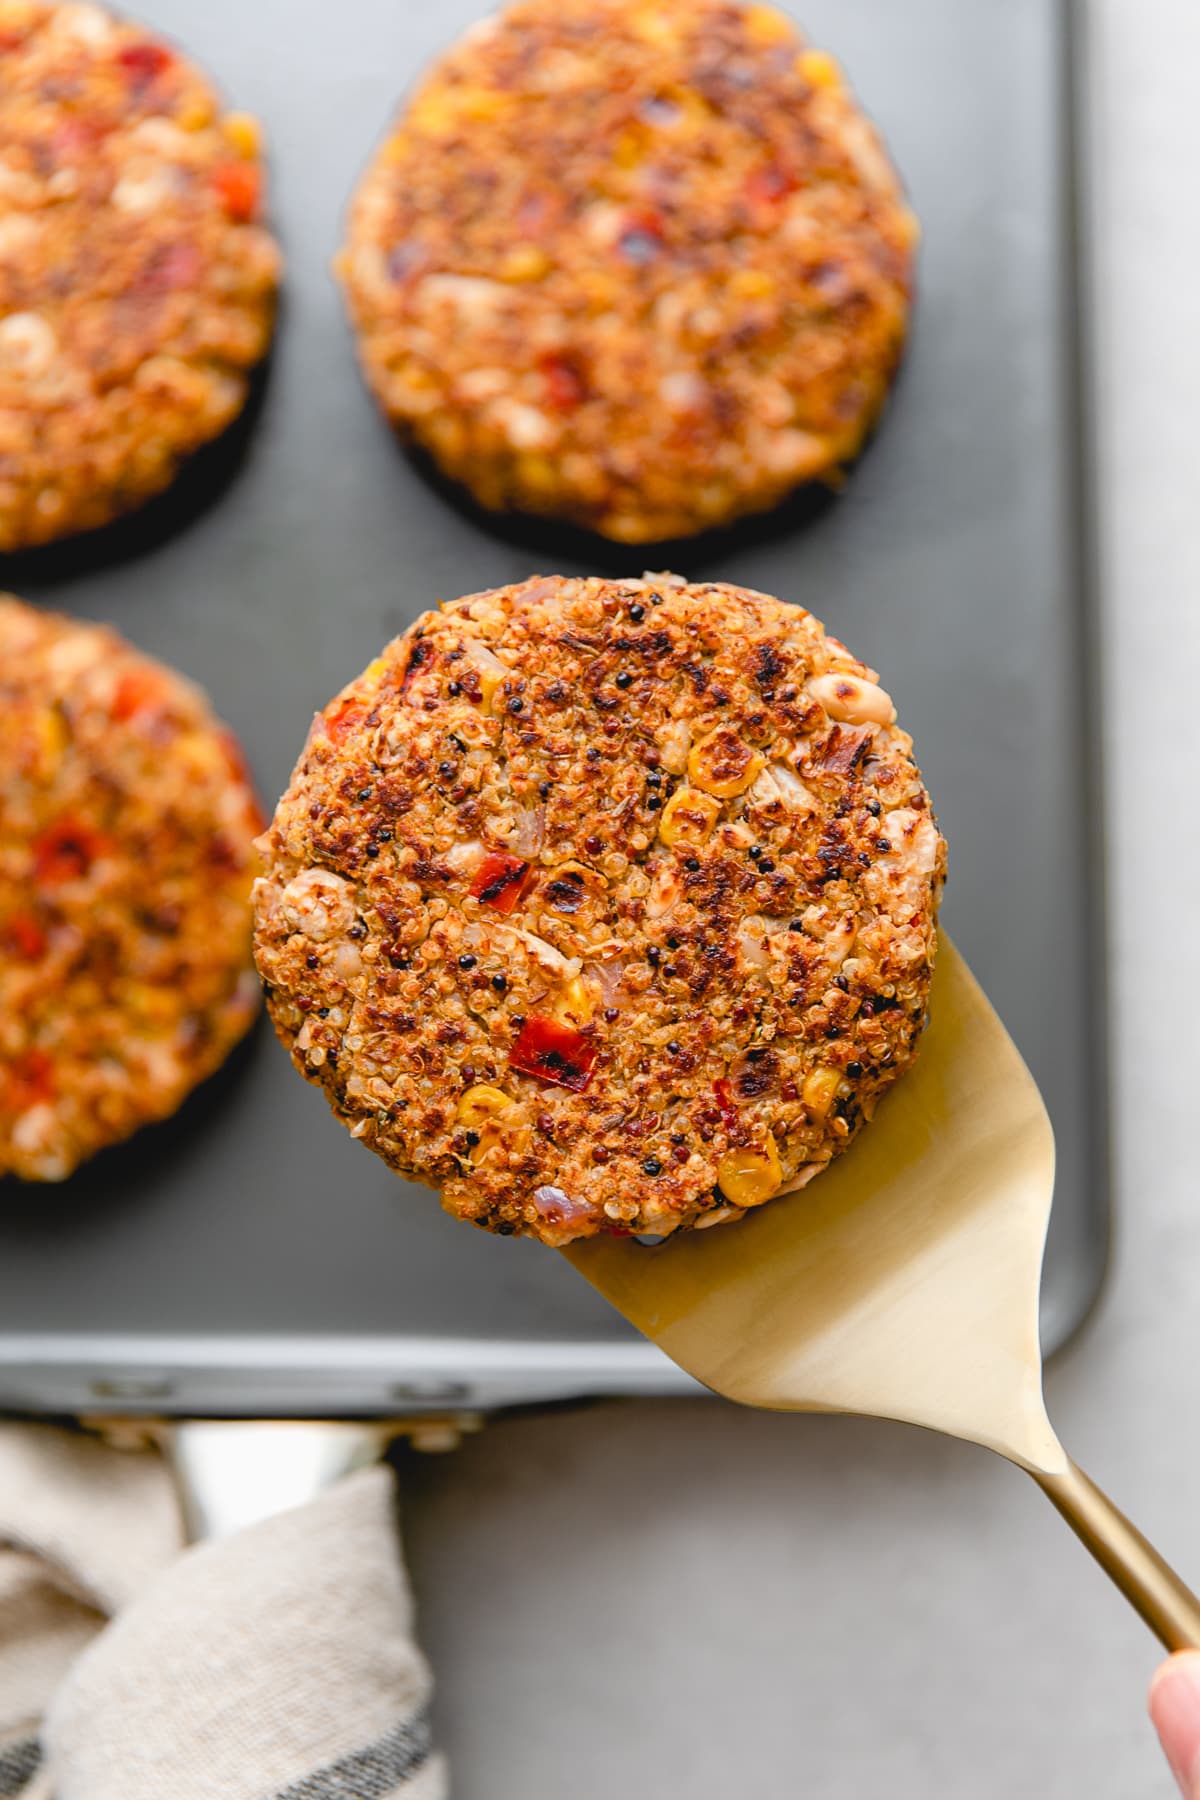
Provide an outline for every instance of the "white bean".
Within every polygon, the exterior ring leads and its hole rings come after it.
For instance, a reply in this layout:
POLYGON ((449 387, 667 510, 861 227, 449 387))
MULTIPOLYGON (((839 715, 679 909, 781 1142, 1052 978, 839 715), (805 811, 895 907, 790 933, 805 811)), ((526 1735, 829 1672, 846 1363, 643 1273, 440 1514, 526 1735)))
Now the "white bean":
POLYGON ((813 678, 808 685, 808 690, 833 720, 854 724, 874 723, 884 725, 894 723, 896 712, 890 696, 877 684, 847 673, 832 673, 813 678))

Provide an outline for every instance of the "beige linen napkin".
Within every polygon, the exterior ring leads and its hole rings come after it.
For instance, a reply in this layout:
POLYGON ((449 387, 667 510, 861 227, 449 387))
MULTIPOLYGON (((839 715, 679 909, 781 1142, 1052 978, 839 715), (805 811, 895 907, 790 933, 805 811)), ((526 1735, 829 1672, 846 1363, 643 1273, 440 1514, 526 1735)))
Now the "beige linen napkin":
POLYGON ((81 1433, 24 1425, 0 1425, 0 1797, 24 1800, 391 1800, 444 1800, 446 1770, 429 1743, 429 1671, 411 1637, 412 1605, 397 1536, 393 1474, 385 1467, 362 1470, 310 1503, 216 1542, 185 1550, 173 1484, 157 1453, 119 1451, 81 1433))

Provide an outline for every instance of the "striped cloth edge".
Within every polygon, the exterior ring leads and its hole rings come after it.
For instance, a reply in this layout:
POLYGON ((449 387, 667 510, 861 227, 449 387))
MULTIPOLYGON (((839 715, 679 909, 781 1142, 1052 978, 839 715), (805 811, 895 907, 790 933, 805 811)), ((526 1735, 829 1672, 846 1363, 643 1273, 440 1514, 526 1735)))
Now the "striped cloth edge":
POLYGON ((42 1760, 42 1752, 39 1740, 32 1735, 12 1742, 0 1748, 0 1796, 5 1800, 20 1795, 39 1770, 42 1760))
POLYGON ((272 1800, 387 1800, 409 1782, 412 1776, 427 1763, 432 1753, 432 1728, 427 1708, 414 1718, 399 1721, 371 1746, 340 1759, 277 1792, 272 1800))
POLYGON ((398 1529, 394 1472, 386 1466, 360 1469, 302 1506, 273 1515, 215 1542, 183 1548, 170 1475, 155 1451, 119 1451, 75 1431, 0 1423, 0 1800, 394 1800, 446 1800, 446 1767, 434 1745, 429 1709, 431 1677, 413 1634, 412 1603, 398 1529))

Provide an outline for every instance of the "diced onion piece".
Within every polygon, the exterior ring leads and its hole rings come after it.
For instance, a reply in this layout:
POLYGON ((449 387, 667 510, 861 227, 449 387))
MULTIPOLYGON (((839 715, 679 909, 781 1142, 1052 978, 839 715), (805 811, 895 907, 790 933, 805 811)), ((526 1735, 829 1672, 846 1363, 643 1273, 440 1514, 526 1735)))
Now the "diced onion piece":
POLYGON ((695 1230, 702 1230, 718 1225, 739 1220, 744 1216, 744 1211, 740 1208, 729 1206, 722 1206, 705 1213, 698 1217, 695 1222, 695 1230))
POLYGON ((763 918, 751 915, 744 919, 738 927, 737 936, 742 955, 749 964, 756 967, 767 967, 771 961, 771 953, 768 940, 768 926, 763 918))
POLYGON ((476 639, 464 638, 462 647, 479 676, 483 704, 486 709, 490 709, 493 696, 501 683, 511 672, 489 647, 476 639))
POLYGON ((515 824, 509 840, 514 851, 527 859, 535 857, 542 848, 545 829, 545 806, 528 807, 518 806, 515 810, 515 824))
POLYGON ((790 767, 782 761, 773 761, 763 769, 750 791, 750 799, 758 805, 767 807, 781 804, 798 813, 809 814, 816 810, 816 803, 810 791, 790 767))
POLYGON ((605 1005, 612 1006, 616 1002, 625 972, 625 963, 615 957, 587 964, 584 971, 595 980, 605 1005))
POLYGON ((529 931, 513 928, 512 936, 523 944, 542 972, 557 980, 570 981, 580 973, 582 965, 580 958, 568 958, 545 939, 529 931))
POLYGON ((690 729, 685 720, 672 719, 658 731, 657 740, 663 765, 671 774, 681 774, 686 767, 691 741, 690 729))
POLYGON ((486 854, 483 843, 475 839, 455 843, 444 853, 442 860, 458 875, 474 874, 478 869, 486 854))
POLYGON ((646 917, 651 923, 660 924, 669 916, 684 897, 685 890, 683 877, 675 859, 660 858, 654 870, 646 900, 646 917))

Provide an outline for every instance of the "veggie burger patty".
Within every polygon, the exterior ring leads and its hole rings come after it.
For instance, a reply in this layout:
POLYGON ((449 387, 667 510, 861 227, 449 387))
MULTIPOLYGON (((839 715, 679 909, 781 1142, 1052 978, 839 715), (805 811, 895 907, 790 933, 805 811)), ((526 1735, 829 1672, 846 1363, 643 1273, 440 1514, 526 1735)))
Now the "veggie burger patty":
POLYGON ((222 114, 212 88, 191 64, 137 23, 119 21, 96 5, 0 0, 0 552, 18 550, 106 523, 167 487, 183 459, 219 434, 240 413, 248 393, 248 372, 263 356, 271 335, 280 262, 275 244, 259 224, 263 179, 258 125, 246 114, 222 114))
POLYGON ((0 1172, 35 1180, 61 1180, 93 1152, 174 1111, 193 1087, 217 1067, 254 1018, 260 998, 249 953, 253 836, 262 823, 238 747, 196 687, 103 628, 40 612, 0 595, 0 1122, 0 1172))
POLYGON ((911 748, 877 679, 803 609, 745 589, 652 575, 637 581, 542 578, 464 598, 425 614, 319 714, 262 847, 266 872, 256 886, 256 953, 278 1034, 351 1132, 405 1175, 440 1189, 447 1210, 491 1230, 560 1244, 605 1230, 649 1234, 714 1223, 806 1183, 845 1147, 913 1056, 929 993, 945 850, 911 748))
POLYGON ((882 405, 906 335, 917 225, 876 132, 857 107, 830 55, 808 47, 776 9, 709 0, 523 0, 468 32, 420 85, 369 169, 355 200, 340 268, 367 379, 385 412, 487 507, 564 516, 617 540, 647 542, 689 533, 771 506, 799 483, 835 475, 857 452, 882 405))

